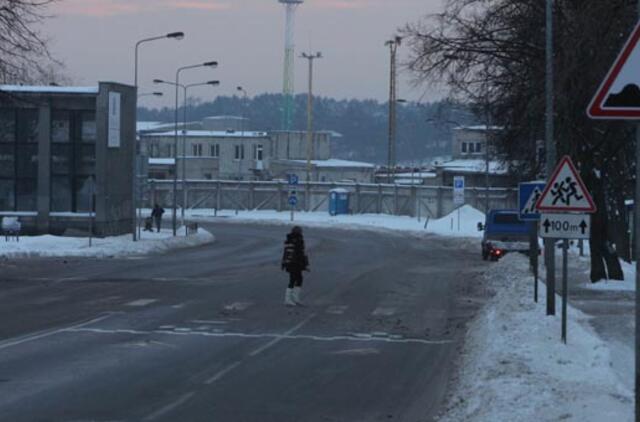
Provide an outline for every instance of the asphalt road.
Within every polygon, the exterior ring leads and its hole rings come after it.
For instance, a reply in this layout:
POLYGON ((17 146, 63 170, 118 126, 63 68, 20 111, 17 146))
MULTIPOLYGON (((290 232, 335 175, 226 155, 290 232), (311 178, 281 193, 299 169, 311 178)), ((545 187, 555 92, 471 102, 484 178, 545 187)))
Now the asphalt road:
POLYGON ((439 412, 445 396, 467 321, 478 308, 475 287, 484 264, 479 257, 479 247, 461 246, 461 242, 436 237, 420 238, 405 235, 320 229, 305 230, 312 271, 305 279, 305 307, 289 308, 282 305, 287 276, 278 268, 285 228, 218 223, 205 226, 218 237, 212 245, 157 256, 127 259, 35 259, 0 261, 0 421, 335 421, 429 421, 439 412))

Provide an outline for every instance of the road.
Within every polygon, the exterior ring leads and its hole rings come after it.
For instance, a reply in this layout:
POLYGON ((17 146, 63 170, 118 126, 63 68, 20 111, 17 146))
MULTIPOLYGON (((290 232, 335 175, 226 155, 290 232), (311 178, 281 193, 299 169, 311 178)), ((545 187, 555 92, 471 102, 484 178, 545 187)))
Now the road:
POLYGON ((305 307, 288 308, 282 305, 287 276, 278 268, 285 227, 217 223, 204 226, 218 237, 214 244, 164 255, 126 259, 39 259, 0 261, 0 420, 5 421, 346 421, 429 421, 438 413, 444 400, 464 332, 464 324, 479 307, 475 289, 482 264, 478 246, 462 246, 459 241, 435 237, 421 238, 390 233, 320 229, 304 230, 313 271, 305 277, 305 307))

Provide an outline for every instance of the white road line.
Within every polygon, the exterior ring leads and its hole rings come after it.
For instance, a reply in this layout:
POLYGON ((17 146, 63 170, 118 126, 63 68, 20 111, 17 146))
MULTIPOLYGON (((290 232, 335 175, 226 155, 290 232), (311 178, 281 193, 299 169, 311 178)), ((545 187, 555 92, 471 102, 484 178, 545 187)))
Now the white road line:
POLYGON ((192 320, 189 322, 197 324, 203 324, 222 325, 230 323, 228 322, 230 321, 212 320, 192 320))
POLYGON ((301 335, 266 333, 215 332, 203 332, 199 331, 183 332, 164 330, 145 331, 129 329, 109 329, 91 328, 87 327, 85 328, 74 328, 62 330, 69 332, 103 334, 128 334, 148 336, 154 334, 181 336, 194 336, 219 338, 265 339, 269 338, 273 340, 253 353, 251 356, 255 355, 257 351, 261 352, 266 350, 266 346, 270 347, 274 345, 276 340, 307 340, 323 342, 343 341, 381 343, 404 344, 438 345, 449 344, 454 340, 428 340, 416 338, 398 338, 397 336, 381 337, 374 337, 370 334, 339 335, 333 336, 301 335))
POLYGON ((291 335, 308 323, 316 315, 314 314, 309 315, 309 316, 286 332, 285 332, 283 336, 279 336, 275 338, 271 341, 248 354, 252 357, 256 356, 270 348, 276 344, 281 341, 286 337, 291 335))
POLYGON ((195 392, 190 392, 184 394, 174 401, 152 413, 143 419, 143 421, 152 421, 157 419, 163 416, 185 403, 195 395, 195 392))
POLYGON ((33 333, 28 335, 13 339, 6 340, 0 343, 0 350, 26 343, 48 337, 69 331, 80 330, 87 326, 104 320, 111 316, 113 314, 106 314, 85 322, 74 325, 70 327, 60 328, 33 333))
POLYGON ((209 379, 205 381, 205 384, 209 385, 219 380, 234 369, 239 366, 242 362, 241 361, 237 361, 229 365, 217 373, 209 379))
POLYGON ((348 308, 348 306, 346 305, 333 305, 335 306, 330 306, 325 312, 329 314, 340 315, 344 314, 348 308))
POLYGON ((234 302, 234 303, 224 306, 224 309, 228 311, 243 311, 250 307, 252 304, 252 302, 234 302))
POLYGON ((395 314, 396 310, 395 308, 379 307, 372 312, 372 315, 377 316, 391 316, 395 314))
POLYGON ((158 299, 140 299, 124 304, 127 306, 138 307, 142 307, 158 301, 158 299))

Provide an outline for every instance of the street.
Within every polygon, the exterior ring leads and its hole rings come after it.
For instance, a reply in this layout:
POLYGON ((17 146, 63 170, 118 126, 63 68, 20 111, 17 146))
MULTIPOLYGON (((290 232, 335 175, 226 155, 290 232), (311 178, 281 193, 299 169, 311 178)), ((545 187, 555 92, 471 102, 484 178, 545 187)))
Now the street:
POLYGON ((439 413, 453 373, 465 325, 482 303, 478 277, 486 264, 481 261, 479 245, 440 237, 415 237, 405 234, 329 229, 304 229, 312 272, 305 275, 304 307, 288 308, 282 304, 287 278, 279 264, 286 227, 219 223, 202 225, 217 237, 213 244, 166 254, 126 259, 35 259, 0 261, 0 421, 16 421, 430 421, 439 413))

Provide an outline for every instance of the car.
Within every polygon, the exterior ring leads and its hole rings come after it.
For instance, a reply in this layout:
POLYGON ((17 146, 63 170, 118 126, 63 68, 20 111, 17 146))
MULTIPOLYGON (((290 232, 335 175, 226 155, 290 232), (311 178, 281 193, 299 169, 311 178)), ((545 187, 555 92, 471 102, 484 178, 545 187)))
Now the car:
POLYGON ((530 239, 534 223, 520 220, 518 210, 513 210, 506 209, 502 210, 492 210, 488 213, 484 224, 480 223, 477 225, 479 230, 484 232, 481 244, 482 252, 482 258, 485 260, 497 261, 509 253, 516 252, 529 254, 530 246, 530 239))

